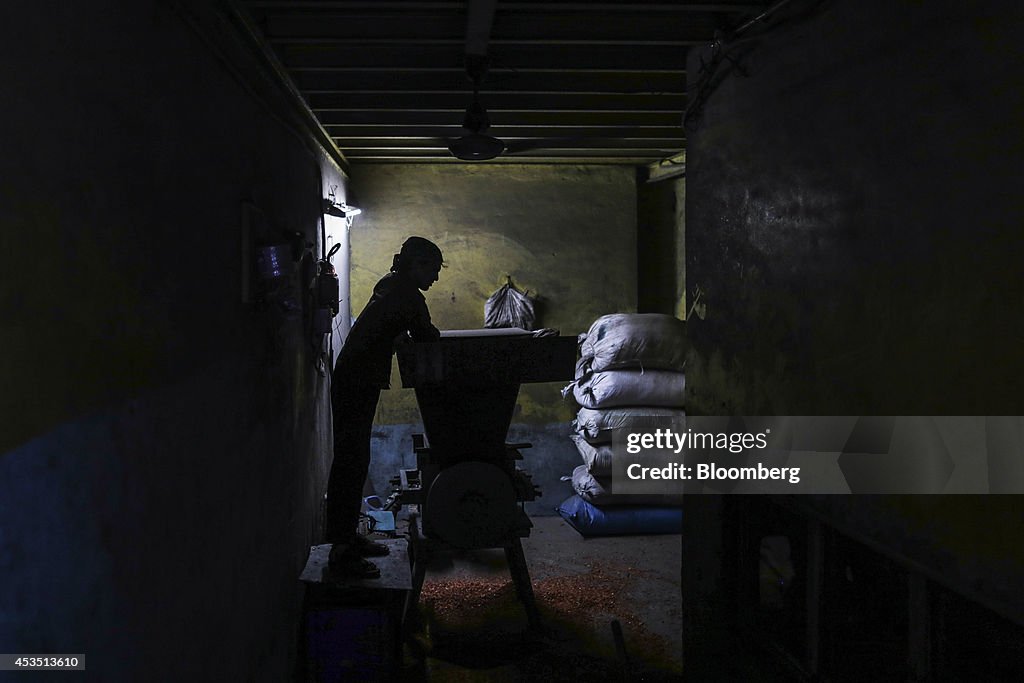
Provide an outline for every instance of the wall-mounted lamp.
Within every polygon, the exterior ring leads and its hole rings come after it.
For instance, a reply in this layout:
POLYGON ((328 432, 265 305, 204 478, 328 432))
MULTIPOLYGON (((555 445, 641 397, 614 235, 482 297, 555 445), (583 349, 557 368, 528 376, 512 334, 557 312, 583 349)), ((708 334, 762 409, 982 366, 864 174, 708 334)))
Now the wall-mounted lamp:
POLYGON ((337 201, 335 192, 336 186, 332 186, 327 196, 323 201, 323 213, 330 216, 342 218, 349 218, 360 214, 361 210, 346 203, 337 201))
POLYGON ((342 203, 338 203, 329 198, 324 199, 323 212, 327 215, 335 217, 344 218, 353 217, 361 213, 361 209, 342 203))

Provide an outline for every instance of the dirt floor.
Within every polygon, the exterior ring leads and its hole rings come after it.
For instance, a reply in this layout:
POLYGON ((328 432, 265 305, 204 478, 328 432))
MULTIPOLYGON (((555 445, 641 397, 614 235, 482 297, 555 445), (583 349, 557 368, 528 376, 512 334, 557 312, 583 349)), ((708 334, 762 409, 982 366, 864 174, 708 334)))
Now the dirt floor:
POLYGON ((405 674, 409 680, 442 681, 673 681, 682 679, 680 586, 681 540, 679 535, 584 539, 559 517, 536 517, 530 538, 524 539, 524 549, 542 622, 541 630, 531 629, 513 586, 502 550, 464 552, 436 560, 428 569, 420 601, 421 626, 413 647, 407 647, 405 674), (616 623, 622 638, 615 638, 616 623))

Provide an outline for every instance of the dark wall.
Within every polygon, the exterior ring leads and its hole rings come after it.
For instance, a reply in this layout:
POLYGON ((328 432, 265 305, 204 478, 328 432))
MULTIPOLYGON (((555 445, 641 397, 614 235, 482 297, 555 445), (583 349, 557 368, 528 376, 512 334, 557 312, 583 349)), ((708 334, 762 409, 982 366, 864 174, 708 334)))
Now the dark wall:
POLYGON ((232 57, 230 41, 199 34, 193 25, 211 25, 201 3, 48 3, 5 12, 0 203, 0 250, 4 262, 0 284, 0 416, 0 652, 86 653, 87 681, 287 680, 293 662, 300 593, 297 578, 314 535, 331 437, 327 381, 318 371, 301 312, 289 315, 280 304, 290 296, 302 302, 297 280, 281 284, 266 306, 243 302, 242 215, 247 208, 253 241, 280 242, 282 230, 299 231, 307 242, 318 243, 320 200, 327 185, 344 185, 338 170, 263 97, 232 57))
MULTIPOLYGON (((688 133, 687 281, 706 290, 706 318, 689 322, 694 351, 688 370, 689 408, 704 414, 1020 414, 1024 402, 1024 314, 1024 242, 1021 238, 1024 146, 1019 135, 1024 96, 1019 36, 1024 28, 1024 10, 1015 2, 941 3, 836 0, 817 4, 809 16, 796 16, 812 2, 793 2, 787 21, 747 34, 732 54, 740 67, 724 62, 695 129, 688 133)), ((710 51, 694 50, 689 59, 689 89, 695 94, 703 60, 710 63, 710 51)))
POLYGON ((685 266, 685 177, 677 177, 648 183, 638 178, 637 193, 637 311, 643 313, 663 313, 684 319, 686 315, 685 266))
MULTIPOLYGON (((1020 415, 1024 409, 1024 268, 1024 198, 1024 147, 1019 129, 1024 106, 1024 63, 1018 41, 1024 26, 1024 8, 1017 2, 796 1, 778 18, 744 35, 718 71, 700 116, 688 132, 686 233, 687 285, 704 289, 705 312, 687 320, 692 351, 687 370, 688 411, 714 415, 1020 415)), ((894 497, 847 497, 818 503, 831 522, 867 538, 960 592, 998 604, 1020 579, 1020 533, 1021 497, 894 497)), ((694 50, 687 61, 690 99, 701 100, 702 65, 713 62, 711 50, 694 50)), ((688 582, 698 596, 715 591, 715 580, 688 582)), ((690 514, 722 503, 692 497, 690 514)), ((715 544, 691 553, 718 558, 715 544)), ((699 599, 687 606, 702 613, 699 599)))

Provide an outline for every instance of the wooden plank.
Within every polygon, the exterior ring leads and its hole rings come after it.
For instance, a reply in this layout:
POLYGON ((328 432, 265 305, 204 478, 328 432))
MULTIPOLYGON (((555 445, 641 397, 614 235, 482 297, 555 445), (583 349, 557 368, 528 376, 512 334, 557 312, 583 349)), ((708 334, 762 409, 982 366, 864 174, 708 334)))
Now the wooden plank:
MULTIPOLYGON (((649 72, 643 71, 590 73, 583 71, 520 72, 495 68, 490 71, 482 86, 485 91, 518 91, 572 93, 651 94, 669 93, 682 94, 686 89, 686 78, 683 72, 649 72)), ((471 86, 462 70, 432 72, 396 71, 369 72, 295 71, 291 75, 303 94, 331 92, 358 91, 454 91, 471 93, 471 86)))
MULTIPOLYGON (((494 23, 491 40, 497 43, 510 42, 526 44, 584 41, 594 44, 601 42, 644 45, 665 44, 700 44, 708 42, 718 27, 715 15, 708 13, 678 15, 655 13, 644 14, 607 12, 579 12, 531 14, 526 12, 503 14, 494 23)), ((430 44, 425 42, 465 43, 466 17, 458 12, 418 11, 389 11, 333 12, 269 12, 264 21, 266 34, 272 42, 291 42, 310 38, 352 43, 385 41, 411 44, 430 44)))
POLYGON ((407 543, 406 539, 373 539, 388 546, 390 554, 383 557, 371 557, 367 559, 375 564, 382 571, 379 579, 345 579, 332 575, 328 569, 328 559, 332 544, 312 545, 305 567, 299 577, 302 582, 327 588, 348 589, 352 588, 406 591, 412 588, 412 578, 409 564, 407 543))
POLYGON ((381 156, 352 158, 350 163, 359 165, 380 163, 387 164, 464 164, 468 163, 477 164, 564 164, 584 166, 589 165, 607 165, 640 166, 652 162, 652 157, 584 157, 580 156, 524 157, 520 156, 500 157, 490 160, 469 162, 458 159, 449 155, 448 157, 425 157, 381 156))
MULTIPOLYGON (((578 111, 614 110, 649 111, 672 111, 681 113, 688 103, 685 95, 674 93, 662 95, 623 95, 607 94, 603 95, 569 94, 564 95, 494 92, 481 92, 480 99, 489 110, 533 110, 578 111)), ((307 98, 312 109, 318 114, 334 110, 362 109, 367 110, 399 110, 403 109, 426 110, 451 110, 464 111, 471 100, 470 93, 462 91, 450 91, 446 93, 412 92, 386 93, 310 93, 307 98)))
MULTIPOLYGON (((686 51, 674 46, 655 45, 646 47, 633 45, 570 45, 562 47, 556 56, 549 51, 519 44, 496 45, 489 52, 490 64, 494 67, 506 67, 518 70, 559 68, 573 70, 685 70, 686 51)), ((429 66, 437 68, 445 66, 464 71, 464 46, 457 44, 408 45, 388 43, 354 45, 342 42, 322 43, 280 43, 278 52, 282 62, 292 69, 326 67, 389 69, 414 69, 429 66)))
MULTIPOLYGON (((513 111, 489 110, 492 127, 519 125, 524 126, 581 126, 598 127, 623 126, 672 127, 681 121, 681 112, 662 112, 576 111, 513 111)), ((320 114, 321 124, 330 131, 350 125, 377 126, 391 125, 420 127, 454 125, 461 122, 464 117, 463 111, 362 110, 358 111, 327 111, 320 114)))

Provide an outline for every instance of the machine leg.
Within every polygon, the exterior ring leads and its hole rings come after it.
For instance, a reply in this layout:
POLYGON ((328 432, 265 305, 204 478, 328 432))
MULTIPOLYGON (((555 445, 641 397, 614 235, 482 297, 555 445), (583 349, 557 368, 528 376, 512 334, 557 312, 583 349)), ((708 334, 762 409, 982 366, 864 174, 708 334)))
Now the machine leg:
POLYGON ((418 626, 417 609, 427 565, 426 558, 420 557, 416 561, 413 568, 412 585, 411 591, 406 597, 402 618, 402 623, 405 637, 409 638, 413 632, 414 625, 418 626))
POLYGON ((409 517, 409 559, 412 572, 412 582, 411 589, 405 600, 402 617, 402 624, 403 634, 407 639, 412 635, 414 626, 418 626, 417 609, 427 566, 429 559, 424 543, 419 531, 419 516, 414 514, 409 517), (417 623, 412 623, 415 618, 417 623))
POLYGON ((416 559, 416 554, 420 551, 421 541, 421 537, 419 531, 419 518, 418 514, 414 513, 410 515, 408 522, 408 529, 409 541, 408 545, 409 551, 408 555, 411 570, 415 567, 416 559))
POLYGON ((520 539, 517 538, 505 548, 505 552, 510 571, 518 597, 525 607, 530 626, 534 628, 540 628, 541 624, 540 615, 537 608, 528 569, 520 539))

